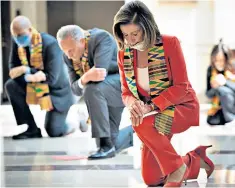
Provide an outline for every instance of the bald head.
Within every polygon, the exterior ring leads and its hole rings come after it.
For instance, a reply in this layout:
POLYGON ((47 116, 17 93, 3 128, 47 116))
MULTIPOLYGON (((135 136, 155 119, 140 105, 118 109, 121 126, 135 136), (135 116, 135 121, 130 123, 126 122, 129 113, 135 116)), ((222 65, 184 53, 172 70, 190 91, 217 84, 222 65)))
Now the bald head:
POLYGON ((16 17, 15 17, 11 23, 11 33, 13 36, 17 36, 21 35, 28 34, 29 31, 30 33, 32 29, 32 25, 30 21, 27 17, 23 16, 18 16, 16 17))

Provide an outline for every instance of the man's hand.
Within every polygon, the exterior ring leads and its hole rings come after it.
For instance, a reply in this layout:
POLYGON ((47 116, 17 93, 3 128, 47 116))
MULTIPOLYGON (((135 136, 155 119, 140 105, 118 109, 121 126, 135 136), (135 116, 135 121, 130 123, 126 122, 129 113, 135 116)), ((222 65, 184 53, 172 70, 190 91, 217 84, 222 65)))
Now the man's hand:
POLYGON ((30 74, 26 75, 26 78, 28 82, 37 82, 46 81, 46 76, 42 71, 38 71, 38 72, 34 74, 30 74))
POLYGON ((27 68, 27 66, 23 65, 21 66, 19 66, 11 69, 9 73, 10 78, 13 79, 14 79, 22 75, 26 72, 27 68))
POLYGON ((87 83, 91 81, 96 82, 102 81, 105 80, 106 76, 107 76, 107 72, 105 68, 98 68, 92 67, 89 71, 85 73, 83 77, 81 78, 82 80, 82 85, 86 85, 87 83))

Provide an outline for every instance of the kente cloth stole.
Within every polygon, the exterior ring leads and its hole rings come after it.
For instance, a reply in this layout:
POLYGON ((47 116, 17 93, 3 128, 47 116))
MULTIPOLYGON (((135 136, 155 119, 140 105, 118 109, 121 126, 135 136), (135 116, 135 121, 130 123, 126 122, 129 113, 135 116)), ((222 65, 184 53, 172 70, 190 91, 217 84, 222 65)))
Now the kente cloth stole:
MULTIPOLYGON (((218 111, 219 110, 221 109, 219 96, 216 96, 212 98, 211 101, 211 105, 212 105, 207 114, 210 116, 214 116, 218 111)), ((211 72, 211 76, 210 80, 214 80, 215 78, 218 74, 217 70, 214 68, 212 68, 211 72)), ((227 70, 228 71, 225 71, 224 75, 226 79, 228 79, 232 76, 229 76, 233 74, 231 72, 227 70)), ((232 79, 230 80, 235 82, 235 79, 232 79)))
MULTIPOLYGON (((26 100, 27 104, 39 104, 41 108, 41 110, 44 110, 49 111, 53 109, 53 107, 50 95, 49 87, 47 83, 27 83, 26 92, 26 100)), ((35 68, 39 70, 44 70, 44 67, 42 53, 42 39, 40 33, 35 29, 33 29, 31 42, 30 55, 30 65, 35 68)), ((22 65, 29 66, 29 64, 26 51, 24 47, 18 47, 18 55, 22 65)))
MULTIPOLYGON (((88 58, 88 43, 90 38, 90 34, 91 33, 87 32, 85 34, 85 50, 80 60, 78 61, 76 61, 72 60, 73 67, 77 75, 80 77, 89 70, 90 70, 90 68, 88 58)), ((91 124, 91 120, 90 117, 88 117, 87 124, 91 124)))
MULTIPOLYGON (((162 91, 163 93, 163 91, 171 86, 170 81, 168 77, 167 65, 165 59, 163 44, 161 39, 159 42, 152 47, 148 49, 148 64, 149 80, 150 90, 149 94, 152 99, 159 96, 162 91)), ((136 78, 134 72, 134 63, 133 65, 134 50, 129 48, 126 48, 124 54, 124 71, 127 83, 130 90, 136 99, 140 99, 137 88, 136 83, 136 78)), ((155 117, 155 127, 161 135, 162 134, 167 135, 171 134, 171 130, 174 116, 175 107, 171 106, 166 109, 160 113, 156 114, 155 117)))
POLYGON ((80 77, 89 70, 90 70, 90 68, 88 58, 88 42, 90 38, 90 34, 91 33, 87 32, 85 34, 85 50, 80 60, 76 61, 72 60, 73 67, 77 75, 81 76, 80 77))

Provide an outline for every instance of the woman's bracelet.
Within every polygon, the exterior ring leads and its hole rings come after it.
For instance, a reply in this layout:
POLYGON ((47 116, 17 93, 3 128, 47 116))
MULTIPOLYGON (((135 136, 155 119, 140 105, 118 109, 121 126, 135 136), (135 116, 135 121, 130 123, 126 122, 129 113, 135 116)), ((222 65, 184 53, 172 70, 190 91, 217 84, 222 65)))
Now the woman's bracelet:
POLYGON ((147 104, 150 105, 152 111, 159 111, 159 109, 152 101, 148 101, 147 104))

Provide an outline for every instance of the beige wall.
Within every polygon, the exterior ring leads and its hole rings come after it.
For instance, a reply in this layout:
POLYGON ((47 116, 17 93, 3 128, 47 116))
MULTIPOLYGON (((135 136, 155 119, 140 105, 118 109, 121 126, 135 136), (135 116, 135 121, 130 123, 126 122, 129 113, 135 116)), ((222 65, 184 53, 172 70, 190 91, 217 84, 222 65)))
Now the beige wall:
POLYGON ((235 1, 233 0, 216 0, 214 3, 214 14, 215 32, 215 36, 214 38, 216 43, 219 39, 219 38, 223 37, 225 43, 229 45, 231 48, 235 49, 235 5, 235 1))
POLYGON ((114 16, 119 9, 124 3, 124 1, 100 1, 102 2, 96 1, 85 1, 87 2, 82 1, 78 1, 75 5, 74 19, 75 23, 85 29, 89 29, 91 28, 98 27, 106 30, 112 33, 112 29, 113 21, 114 16))
MULTIPOLYGON (((74 16, 75 24, 80 24, 82 27, 86 28, 99 27, 107 30, 112 33, 112 28, 113 18, 115 14, 124 3, 124 1, 118 1, 77 1, 73 3, 75 4, 74 11, 74 16)), ((11 21, 15 17, 17 8, 19 9, 22 15, 29 17, 35 27, 39 30, 43 32, 47 32, 47 2, 43 0, 38 1, 11 1, 11 21)))

